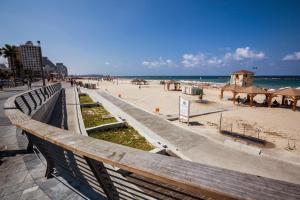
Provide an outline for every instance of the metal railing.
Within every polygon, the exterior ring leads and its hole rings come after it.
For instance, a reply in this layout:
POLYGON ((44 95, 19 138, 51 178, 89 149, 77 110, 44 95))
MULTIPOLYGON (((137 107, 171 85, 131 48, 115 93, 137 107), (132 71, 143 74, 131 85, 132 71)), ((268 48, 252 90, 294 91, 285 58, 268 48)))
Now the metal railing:
POLYGON ((233 171, 192 162, 168 156, 161 155, 143 151, 77 134, 51 126, 36 120, 31 119, 36 110, 40 109, 45 103, 61 90, 61 84, 57 84, 41 88, 12 97, 8 99, 5 105, 7 115, 13 124, 24 130, 29 140, 41 153, 47 161, 46 177, 50 178, 53 175, 62 177, 79 190, 88 198, 127 199, 244 199, 300 199, 300 186, 295 184, 285 182, 241 173, 233 171))

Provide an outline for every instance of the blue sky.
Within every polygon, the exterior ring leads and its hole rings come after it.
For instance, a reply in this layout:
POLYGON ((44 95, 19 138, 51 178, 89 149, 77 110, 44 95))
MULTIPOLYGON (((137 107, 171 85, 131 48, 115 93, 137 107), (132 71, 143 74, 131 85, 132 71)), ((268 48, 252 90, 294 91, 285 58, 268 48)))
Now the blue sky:
POLYGON ((54 62, 63 62, 68 66, 71 73, 76 74, 148 75, 226 75, 237 69, 252 69, 256 66, 255 72, 259 75, 300 75, 300 1, 276 0, 259 1, 201 0, 194 1, 186 0, 125 0, 121 1, 81 0, 62 0, 40 1, 28 0, 24 1, 14 0, 0 0, 0 46, 7 43, 12 44, 21 44, 29 40, 42 42, 43 54, 48 57, 54 62))

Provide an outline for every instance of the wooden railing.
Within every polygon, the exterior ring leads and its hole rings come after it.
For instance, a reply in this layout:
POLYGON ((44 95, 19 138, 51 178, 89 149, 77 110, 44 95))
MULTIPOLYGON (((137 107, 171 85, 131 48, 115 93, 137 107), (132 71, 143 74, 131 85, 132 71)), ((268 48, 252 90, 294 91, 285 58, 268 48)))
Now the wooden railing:
POLYGON ((5 103, 6 114, 14 125, 24 130, 29 140, 41 153, 47 161, 47 166, 46 175, 49 179, 52 176, 61 176, 76 188, 80 189, 85 196, 89 198, 126 199, 269 199, 300 199, 300 186, 295 184, 285 182, 224 169, 205 165, 167 156, 147 152, 108 142, 95 139, 85 136, 80 135, 45 124, 32 118, 34 112, 61 90, 61 86, 58 84, 38 89, 12 97, 5 103))

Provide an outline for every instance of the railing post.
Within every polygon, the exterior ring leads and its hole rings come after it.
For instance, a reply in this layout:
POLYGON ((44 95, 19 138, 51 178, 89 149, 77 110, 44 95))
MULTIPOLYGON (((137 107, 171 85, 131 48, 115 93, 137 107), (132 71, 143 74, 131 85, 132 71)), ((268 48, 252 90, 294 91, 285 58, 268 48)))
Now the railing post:
POLYGON ((22 134, 25 134, 27 138, 28 142, 27 146, 26 151, 31 153, 32 151, 33 153, 33 144, 27 134, 26 131, 22 130, 22 134))
POLYGON ((29 104, 26 100, 24 96, 22 95, 21 97, 24 103, 27 107, 29 111, 28 115, 29 114, 30 115, 32 111, 32 110, 29 104))
POLYGON ((34 104, 34 109, 38 108, 37 107, 37 103, 34 98, 31 92, 28 93, 28 94, 32 100, 34 104))
POLYGON ((36 91, 38 90, 34 90, 34 91, 38 98, 40 102, 39 101, 39 105, 41 105, 43 101, 42 101, 41 97, 40 97, 38 92, 36 91))
POLYGON ((45 100, 49 98, 50 97, 49 93, 47 89, 47 87, 43 87, 44 93, 46 99, 45 100))
POLYGON ((96 178, 100 184, 106 195, 108 199, 113 200, 118 200, 119 198, 118 192, 115 187, 103 163, 93 160, 89 158, 85 157, 85 159, 87 163, 91 169, 96 178))
POLYGON ((45 177, 48 179, 53 177, 54 167, 54 163, 53 159, 49 155, 46 149, 48 148, 44 146, 48 145, 45 143, 41 144, 40 139, 36 138, 30 134, 25 132, 26 135, 28 139, 29 143, 28 145, 31 144, 32 151, 33 149, 33 145, 36 146, 39 151, 43 156, 46 160, 47 164, 46 168, 45 177))

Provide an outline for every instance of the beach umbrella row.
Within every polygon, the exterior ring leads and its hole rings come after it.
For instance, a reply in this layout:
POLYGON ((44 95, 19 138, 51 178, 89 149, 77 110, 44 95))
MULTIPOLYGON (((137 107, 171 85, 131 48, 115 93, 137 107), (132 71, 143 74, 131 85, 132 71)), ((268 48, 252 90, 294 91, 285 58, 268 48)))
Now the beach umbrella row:
POLYGON ((299 99, 300 101, 300 89, 298 88, 291 88, 289 87, 285 88, 281 88, 277 90, 273 89, 266 89, 254 86, 244 87, 239 86, 235 85, 227 85, 222 88, 221 89, 221 93, 220 97, 223 98, 223 92, 226 91, 231 91, 233 94, 233 103, 235 103, 236 97, 237 94, 241 93, 248 94, 246 95, 250 97, 250 106, 253 106, 253 100, 255 96, 259 94, 263 94, 266 95, 268 106, 271 106, 272 99, 277 96, 280 95, 282 96, 282 104, 287 96, 293 100, 293 110, 296 110, 296 106, 299 99))
POLYGON ((282 103, 283 103, 286 97, 290 97, 293 101, 293 109, 295 112, 296 108, 296 106, 299 99, 300 101, 300 89, 294 88, 284 88, 286 89, 281 89, 276 91, 273 93, 271 98, 276 97, 274 96, 281 95, 282 97, 282 103))

